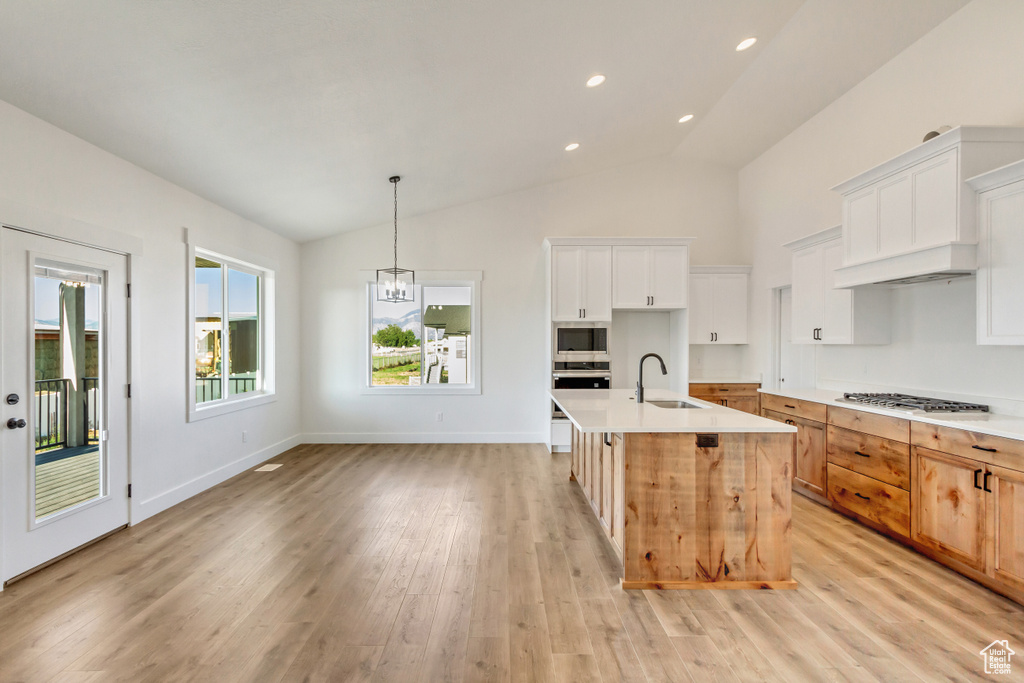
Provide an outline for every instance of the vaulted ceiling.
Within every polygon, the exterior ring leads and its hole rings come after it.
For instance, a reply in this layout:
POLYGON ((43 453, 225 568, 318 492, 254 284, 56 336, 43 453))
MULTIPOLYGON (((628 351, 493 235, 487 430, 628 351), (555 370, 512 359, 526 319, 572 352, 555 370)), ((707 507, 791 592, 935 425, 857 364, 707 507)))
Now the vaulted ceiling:
POLYGON ((290 238, 303 241, 390 221, 392 174, 401 174, 400 207, 404 215, 418 214, 672 153, 739 167, 757 156, 961 7, 967 0, 624 0, 216 0, 93 0, 63 3, 13 0, 0 3, 0 98, 129 161, 290 238), (597 72, 608 76, 604 85, 587 89, 584 82, 597 72), (738 53, 735 46, 750 35, 759 38, 754 48, 738 53), (683 125, 677 119, 690 112, 696 117, 683 125))

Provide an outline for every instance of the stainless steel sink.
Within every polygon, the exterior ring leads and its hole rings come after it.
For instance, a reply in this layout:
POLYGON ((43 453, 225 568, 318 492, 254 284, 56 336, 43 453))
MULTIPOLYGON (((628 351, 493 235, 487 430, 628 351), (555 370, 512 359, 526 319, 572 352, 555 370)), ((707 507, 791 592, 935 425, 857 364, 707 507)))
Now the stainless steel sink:
POLYGON ((645 403, 661 408, 674 409, 693 409, 700 408, 700 406, 677 400, 649 400, 645 403))

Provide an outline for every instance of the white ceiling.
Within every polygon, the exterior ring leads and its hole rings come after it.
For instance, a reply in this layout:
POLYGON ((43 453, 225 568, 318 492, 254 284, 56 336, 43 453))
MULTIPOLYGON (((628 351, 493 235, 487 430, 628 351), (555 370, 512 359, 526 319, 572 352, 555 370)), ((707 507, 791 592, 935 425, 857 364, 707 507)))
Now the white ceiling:
POLYGON ((0 5, 0 98, 287 237, 302 241, 391 221, 391 175, 400 173, 400 216, 419 214, 674 152, 738 166, 751 160, 966 3, 962 0, 405 0, 179 0, 3 1, 0 5), (595 72, 608 75, 605 85, 587 90, 583 82, 595 72), (735 53, 735 44, 751 34, 760 40, 750 51, 735 53), (689 125, 675 122, 690 111, 697 116, 689 125), (576 140, 581 149, 567 154, 563 146, 576 140))

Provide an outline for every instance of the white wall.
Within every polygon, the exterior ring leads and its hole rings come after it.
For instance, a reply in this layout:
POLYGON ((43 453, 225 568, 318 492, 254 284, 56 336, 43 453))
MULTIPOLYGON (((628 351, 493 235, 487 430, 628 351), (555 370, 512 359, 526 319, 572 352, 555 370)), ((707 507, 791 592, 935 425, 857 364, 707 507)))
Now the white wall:
MULTIPOLYGON (((918 144, 926 132, 942 125, 1024 125, 1024 41, 1024 4, 1018 0, 975 0, 743 169, 739 175, 739 208, 744 259, 754 264, 752 276, 752 344, 745 361, 746 370, 769 373, 770 287, 789 282, 789 254, 780 244, 842 222, 840 197, 828 188, 918 144)), ((974 322, 973 280, 920 285, 893 291, 893 343, 880 347, 822 347, 817 350, 818 387, 841 389, 849 387, 915 391, 951 396, 990 397, 992 405, 1013 412, 1024 412, 1024 348, 977 347, 973 340, 974 322)))
POLYGON ((299 392, 298 332, 299 322, 299 249, 295 244, 11 106, 0 101, 0 221, 45 233, 59 227, 86 235, 90 230, 113 231, 141 240, 143 251, 133 283, 133 313, 139 347, 134 350, 138 375, 133 378, 132 410, 138 415, 132 439, 133 523, 152 515, 297 443, 299 392), (236 248, 277 267, 277 402, 193 423, 187 423, 186 271, 187 255, 183 227, 196 243, 230 252, 236 248), (248 431, 248 443, 242 443, 241 431, 248 431))
MULTIPOLYGON (((362 334, 365 311, 364 284, 357 271, 387 266, 391 258, 391 223, 302 245, 303 337, 303 428, 305 441, 544 441, 550 418, 550 404, 542 398, 550 383, 550 370, 544 366, 547 335, 544 237, 551 236, 696 236, 690 262, 698 264, 733 263, 736 259, 736 172, 705 164, 687 165, 665 158, 411 218, 399 217, 399 266, 419 270, 482 270, 482 393, 478 396, 365 396, 359 392, 365 377, 362 334), (438 410, 444 412, 444 423, 434 421, 438 410)), ((391 203, 381 205, 381 216, 387 218, 391 203)), ((636 369, 612 368, 615 374, 636 369)), ((643 328, 661 323, 645 320, 643 328)), ((417 182, 410 176, 402 184, 417 182)))

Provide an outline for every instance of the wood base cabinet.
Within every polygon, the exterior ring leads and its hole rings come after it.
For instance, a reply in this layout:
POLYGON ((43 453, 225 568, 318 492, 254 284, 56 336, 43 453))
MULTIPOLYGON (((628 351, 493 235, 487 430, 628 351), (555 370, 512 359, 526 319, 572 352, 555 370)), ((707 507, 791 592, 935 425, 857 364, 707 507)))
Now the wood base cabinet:
POLYGON ((826 486, 827 481, 826 456, 826 407, 822 404, 786 398, 770 394, 761 394, 762 416, 797 427, 797 436, 793 467, 793 489, 802 489, 823 498, 827 495, 826 486))
POLYGON ((689 388, 689 395, 694 398, 721 405, 744 412, 756 415, 760 414, 760 404, 758 390, 761 384, 755 383, 690 383, 689 388))
POLYGON ((589 434, 574 430, 571 479, 575 477, 623 563, 622 587, 628 589, 739 588, 794 588, 791 576, 791 468, 794 439, 792 433, 723 433, 714 435, 716 446, 698 446, 695 433, 657 433, 589 434))
POLYGON ((984 574, 999 585, 1024 594, 1024 473, 921 447, 914 447, 912 456, 913 462, 912 538, 914 542, 931 550, 940 558, 946 558, 984 574))

